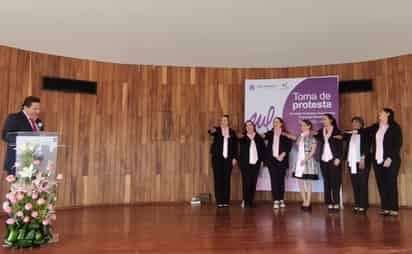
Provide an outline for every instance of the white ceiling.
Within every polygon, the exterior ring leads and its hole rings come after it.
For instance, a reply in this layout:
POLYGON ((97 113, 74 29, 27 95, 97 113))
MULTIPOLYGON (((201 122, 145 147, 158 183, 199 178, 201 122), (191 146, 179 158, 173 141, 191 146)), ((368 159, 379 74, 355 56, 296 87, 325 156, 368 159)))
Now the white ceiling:
POLYGON ((13 1, 2 1, 0 7, 0 45, 4 45, 53 54, 120 63, 197 66, 275 67, 338 63, 360 61, 412 53, 412 0, 406 0, 272 0, 81 0, 60 1, 56 0, 17 0, 13 1))

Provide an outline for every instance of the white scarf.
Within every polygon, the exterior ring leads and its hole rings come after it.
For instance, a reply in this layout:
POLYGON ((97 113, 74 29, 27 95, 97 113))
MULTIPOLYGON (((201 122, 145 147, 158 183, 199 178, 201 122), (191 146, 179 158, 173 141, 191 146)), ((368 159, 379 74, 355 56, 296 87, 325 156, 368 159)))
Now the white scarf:
POLYGON ((222 154, 225 159, 229 158, 228 157, 228 141, 230 136, 229 133, 229 128, 222 128, 223 144, 223 152, 222 154))
POLYGON ((378 130, 376 134, 376 151, 375 158, 378 164, 382 164, 384 162, 384 158, 383 156, 384 150, 383 146, 384 136, 389 126, 386 124, 384 125, 380 125, 378 130))
POLYGON ((305 160, 305 154, 304 139, 310 134, 308 133, 301 133, 298 145, 298 152, 296 165, 295 174, 296 177, 302 177, 306 166, 301 164, 301 162, 305 160))
POLYGON ((249 151, 249 164, 253 164, 252 165, 256 164, 258 160, 258 156, 256 143, 254 139, 255 135, 256 134, 249 135, 248 133, 247 135, 251 141, 249 151))
POLYGON ((348 163, 351 170, 351 174, 356 174, 357 172, 357 163, 360 161, 361 157, 361 150, 360 135, 358 134, 352 134, 351 138, 350 138, 348 154, 348 163))
POLYGON ((273 132, 274 133, 273 140, 272 150, 273 154, 272 154, 274 158, 277 158, 279 155, 279 148, 280 138, 281 130, 277 129, 274 129, 273 132))
POLYGON ((333 159, 333 156, 329 142, 329 138, 330 138, 333 132, 333 127, 331 127, 329 132, 328 133, 326 132, 327 128, 323 128, 324 144, 322 156, 321 158, 323 160, 321 161, 328 162, 333 159))

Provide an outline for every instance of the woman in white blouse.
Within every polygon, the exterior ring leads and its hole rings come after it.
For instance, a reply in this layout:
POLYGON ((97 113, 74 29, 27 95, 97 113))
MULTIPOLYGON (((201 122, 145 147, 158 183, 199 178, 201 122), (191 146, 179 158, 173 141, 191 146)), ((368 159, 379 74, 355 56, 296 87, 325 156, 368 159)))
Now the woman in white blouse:
POLYGON ((381 214, 385 216, 397 216, 399 208, 398 187, 398 178, 401 162, 401 152, 400 152, 403 140, 401 126, 395 121, 394 112, 391 108, 383 108, 378 114, 379 122, 371 126, 357 131, 353 131, 352 133, 359 133, 368 135, 371 140, 372 153, 376 179, 380 196, 382 209, 381 214))

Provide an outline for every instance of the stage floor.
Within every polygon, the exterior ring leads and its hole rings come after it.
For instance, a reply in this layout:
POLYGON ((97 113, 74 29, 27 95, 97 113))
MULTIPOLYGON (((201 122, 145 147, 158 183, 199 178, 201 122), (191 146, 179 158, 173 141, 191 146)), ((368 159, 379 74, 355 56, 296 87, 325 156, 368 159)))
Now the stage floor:
MULTIPOLYGON (((29 253, 58 254, 143 253, 283 253, 327 254, 342 253, 412 253, 412 209, 402 209, 399 218, 379 216, 376 208, 370 209, 368 216, 353 215, 349 208, 337 214, 328 214, 323 206, 314 206, 312 213, 302 212, 297 204, 288 206, 283 212, 274 212, 269 204, 261 204, 255 209, 242 209, 237 205, 230 208, 217 209, 211 206, 193 208, 187 205, 155 206, 122 206, 63 210, 58 212, 58 220, 55 226, 60 238, 60 242, 41 249, 34 249, 29 253)), ((0 249, 0 253, 11 253, 16 251, 0 249)), ((4 232, 3 226, 1 232, 2 236, 4 232)))

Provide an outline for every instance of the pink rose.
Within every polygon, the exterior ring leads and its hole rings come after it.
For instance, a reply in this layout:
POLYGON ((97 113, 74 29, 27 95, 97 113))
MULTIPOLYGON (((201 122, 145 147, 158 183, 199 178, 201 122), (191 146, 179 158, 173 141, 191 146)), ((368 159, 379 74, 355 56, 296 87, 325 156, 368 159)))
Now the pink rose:
POLYGON ((41 161, 39 160, 35 160, 34 159, 33 164, 37 166, 41 164, 41 161))
POLYGON ((11 214, 12 212, 12 208, 11 207, 7 207, 3 210, 8 214, 11 214))
POLYGON ((40 195, 36 192, 33 192, 31 196, 32 198, 32 199, 36 200, 39 196, 40 195))
POLYGON ((33 211, 31 215, 33 218, 37 218, 39 214, 38 213, 37 211, 33 211))
POLYGON ((42 224, 45 225, 49 225, 50 221, 48 220, 43 220, 42 224))
POLYGON ((15 199, 15 195, 12 193, 10 192, 6 194, 6 197, 8 200, 15 199))
POLYGON ((49 171, 51 171, 53 169, 53 165, 50 161, 46 167, 46 170, 49 171))
POLYGON ((51 204, 49 204, 48 207, 49 210, 53 210, 54 208, 55 207, 51 204))
POLYGON ((42 198, 40 198, 37 202, 38 205, 42 205, 45 204, 46 201, 42 198))
POLYGON ((30 222, 30 218, 27 216, 23 219, 24 223, 26 223, 26 224, 30 222))
POLYGON ((20 201, 24 199, 24 194, 20 192, 16 195, 17 200, 20 201))
POLYGON ((6 181, 9 183, 12 183, 16 181, 16 179, 14 175, 9 175, 6 177, 6 181))
POLYGON ((24 216, 23 211, 18 211, 16 214, 17 217, 23 217, 24 216))
POLYGON ((10 218, 6 220, 6 224, 9 225, 13 225, 15 222, 16 221, 12 218, 10 218))
POLYGON ((27 210, 31 210, 33 206, 32 205, 31 203, 27 203, 25 206, 26 211, 27 210))
POLYGON ((16 198, 14 196, 13 198, 9 200, 11 204, 16 204, 17 202, 16 198))

